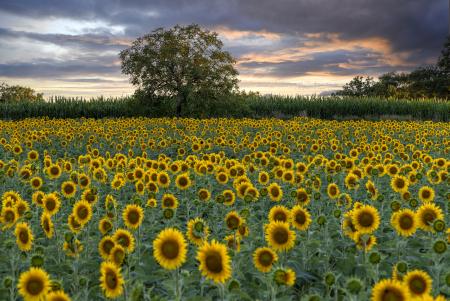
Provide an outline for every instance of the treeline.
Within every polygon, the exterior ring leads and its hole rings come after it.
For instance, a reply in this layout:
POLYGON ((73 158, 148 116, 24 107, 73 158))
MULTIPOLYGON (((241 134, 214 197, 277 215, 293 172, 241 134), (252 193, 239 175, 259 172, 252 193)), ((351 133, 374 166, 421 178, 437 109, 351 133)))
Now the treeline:
POLYGON ((419 68, 409 73, 399 73, 393 72, 381 75, 376 82, 372 77, 367 77, 357 76, 344 86, 342 90, 335 92, 334 95, 347 96, 355 96, 360 97, 365 96, 372 97, 374 96, 388 98, 437 98, 450 99, 450 36, 446 42, 436 65, 428 66, 419 68))
MULTIPOLYGON (((290 118, 298 116, 327 119, 404 119, 446 121, 450 121, 450 101, 435 99, 391 99, 376 97, 353 97, 345 96, 312 97, 300 96, 294 97, 272 96, 263 96, 253 93, 236 93, 224 99, 216 99, 212 101, 198 98, 190 100, 181 117, 201 118, 218 117, 243 118, 290 118)), ((140 117, 177 117, 176 99, 168 97, 162 97, 158 101, 149 103, 131 96, 122 98, 102 98, 87 99, 59 97, 43 101, 0 102, 0 118, 10 120, 39 117, 58 118, 101 118, 140 117)))

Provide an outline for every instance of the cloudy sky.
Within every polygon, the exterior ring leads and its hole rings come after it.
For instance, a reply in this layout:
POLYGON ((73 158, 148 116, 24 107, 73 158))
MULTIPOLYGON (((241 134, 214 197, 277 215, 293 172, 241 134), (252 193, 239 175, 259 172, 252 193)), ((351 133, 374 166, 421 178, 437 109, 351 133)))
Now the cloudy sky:
POLYGON ((219 33, 226 49, 237 58, 241 88, 265 93, 288 94, 316 94, 336 89, 356 75, 369 75, 374 76, 391 71, 408 71, 418 66, 435 63, 448 33, 448 0, 168 0, 79 0, 75 1, 53 0, 0 0, 0 80, 12 84, 27 85, 46 95, 94 96, 98 95, 117 96, 133 93, 127 78, 120 73, 119 51, 127 47, 132 40, 159 27, 196 23, 219 33))

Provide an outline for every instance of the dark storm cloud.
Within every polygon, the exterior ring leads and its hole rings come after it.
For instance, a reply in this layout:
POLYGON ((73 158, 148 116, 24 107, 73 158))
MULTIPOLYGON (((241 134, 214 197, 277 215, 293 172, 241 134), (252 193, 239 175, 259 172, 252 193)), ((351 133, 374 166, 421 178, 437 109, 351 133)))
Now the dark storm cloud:
POLYGON ((92 75, 92 76, 100 74, 105 75, 118 75, 121 69, 117 66, 110 66, 102 64, 88 64, 80 62, 54 61, 47 60, 47 62, 29 63, 20 63, 0 64, 0 77, 21 78, 46 78, 57 79, 61 77, 68 76, 92 75))
MULTIPOLYGON (((213 29, 222 26, 237 31, 265 31, 279 34, 281 38, 262 45, 250 40, 245 43, 234 43, 226 40, 225 48, 238 58, 244 57, 249 53, 260 53, 264 56, 272 51, 298 47, 307 54, 308 48, 304 44, 312 41, 325 44, 333 42, 325 35, 309 35, 321 33, 337 34, 341 42, 378 38, 389 44, 382 49, 369 49, 365 46, 353 49, 334 49, 315 52, 307 58, 286 58, 276 61, 251 58, 240 63, 241 73, 285 77, 301 76, 314 71, 339 75, 374 74, 397 70, 407 70, 436 60, 448 32, 448 0, 442 0, 249 0, 173 0, 169 1, 159 0, 91 0, 67 1, 45 0, 18 0, 12 1, 0 0, 0 12, 40 19, 67 18, 83 21, 101 21, 110 26, 122 26, 125 32, 116 35, 104 28, 76 35, 48 34, 13 30, 9 28, 0 29, 0 40, 24 38, 62 46, 72 49, 84 49, 90 53, 111 50, 117 51, 125 47, 129 41, 156 28, 182 24, 198 23, 213 29), (397 56, 395 65, 388 62, 391 56, 397 56)), ((109 57, 110 61, 104 60, 86 64, 82 53, 74 53, 78 61, 68 62, 43 62, 34 64, 6 63, 0 65, 0 75, 13 77, 28 76, 59 77, 80 74, 114 74, 120 71, 119 67, 111 64, 118 57, 109 57)))

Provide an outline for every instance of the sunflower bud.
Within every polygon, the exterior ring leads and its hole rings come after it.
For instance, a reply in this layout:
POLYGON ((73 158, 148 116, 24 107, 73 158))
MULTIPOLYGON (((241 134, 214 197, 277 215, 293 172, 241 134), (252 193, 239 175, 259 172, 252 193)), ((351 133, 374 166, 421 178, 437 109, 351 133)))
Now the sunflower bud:
POLYGON ((390 205, 391 209, 393 212, 397 212, 400 209, 401 205, 398 201, 392 201, 390 205))
POLYGON ((42 267, 44 263, 44 257, 40 255, 36 254, 38 255, 34 255, 31 259, 31 266, 36 267, 42 267))
POLYGON ((172 218, 173 218, 174 214, 174 210, 170 209, 171 208, 166 208, 165 210, 164 208, 163 214, 164 218, 168 220, 172 218))
POLYGON ((412 208, 416 208, 418 205, 418 201, 415 199, 410 199, 409 202, 409 204, 412 208))
POLYGON ((356 294, 355 295, 359 293, 363 287, 362 281, 357 278, 351 278, 347 280, 346 285, 347 290, 352 294, 356 294))
POLYGON ((396 267, 398 272, 403 273, 403 274, 407 272, 408 268, 408 266, 406 262, 402 261, 401 261, 397 263, 396 267))
POLYGON ((336 218, 340 218, 341 214, 341 210, 339 209, 337 209, 333 211, 333 216, 336 218))
POLYGON ((71 232, 67 232, 64 234, 64 238, 67 243, 70 243, 73 239, 73 234, 71 232))
POLYGON ((238 291, 240 288, 240 284, 237 280, 233 279, 232 279, 229 284, 228 286, 228 290, 231 291, 238 291))
POLYGON ((13 282, 13 278, 9 276, 6 276, 3 280, 3 285, 5 288, 9 288, 11 287, 13 282))
POLYGON ((79 283, 80 287, 84 287, 87 283, 88 282, 87 278, 82 276, 81 278, 80 276, 79 283))
POLYGON ((445 222, 443 220, 437 219, 439 220, 435 220, 433 224, 433 227, 435 231, 440 232, 444 231, 444 230, 446 226, 445 222))
POLYGON ((51 280, 50 285, 52 291, 57 291, 62 290, 63 287, 60 281, 56 280, 51 280))
POLYGON ((309 301, 320 301, 322 300, 320 296, 315 294, 313 295, 308 296, 306 300, 309 301))
POLYGON ((317 192, 315 193, 314 194, 314 200, 319 200, 321 196, 322 195, 318 192, 317 192))
POLYGON ((331 272, 327 272, 324 277, 324 281, 326 285, 331 286, 335 283, 336 278, 334 274, 331 272))
POLYGON ((25 219, 27 220, 31 220, 33 216, 31 212, 29 211, 27 211, 24 215, 25 219))
POLYGON ((447 249, 447 243, 445 241, 441 240, 438 240, 434 243, 433 248, 434 252, 438 254, 443 254, 447 249))
POLYGON ((318 225, 322 226, 325 225, 326 221, 326 217, 323 215, 322 215, 318 217, 317 221, 318 225))
POLYGON ((260 195, 263 196, 267 196, 268 192, 267 188, 265 187, 264 187, 260 189, 260 195))
POLYGON ((381 260, 380 254, 377 252, 372 252, 369 256, 369 262, 373 264, 378 264, 381 260))

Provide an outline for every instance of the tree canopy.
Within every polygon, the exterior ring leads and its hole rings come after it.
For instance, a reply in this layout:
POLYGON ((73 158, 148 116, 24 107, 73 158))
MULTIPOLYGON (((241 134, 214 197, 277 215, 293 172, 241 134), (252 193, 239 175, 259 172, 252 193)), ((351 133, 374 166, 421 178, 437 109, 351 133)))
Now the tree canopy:
POLYGON ((130 48, 121 51, 120 56, 122 63, 122 73, 130 76, 130 82, 137 87, 136 94, 147 101, 155 101, 161 96, 170 96, 176 100, 176 111, 179 116, 182 112, 182 108, 195 96, 203 101, 210 101, 220 96, 237 90, 237 71, 234 67, 235 59, 227 52, 222 50, 223 44, 218 37, 217 33, 202 29, 196 24, 185 26, 176 26, 169 29, 159 28, 133 42, 130 48))
POLYGON ((374 96, 400 98, 449 98, 450 94, 450 36, 446 42, 436 65, 421 67, 409 73, 400 73, 392 72, 381 75, 376 82, 372 77, 356 76, 348 83, 343 86, 342 90, 336 92, 335 95, 348 96, 374 96))
POLYGON ((18 86, 20 85, 15 85, 11 86, 5 83, 0 83, 0 102, 12 101, 13 102, 21 101, 25 100, 30 101, 40 101, 44 100, 43 97, 43 93, 37 93, 32 89, 28 87, 18 86))

